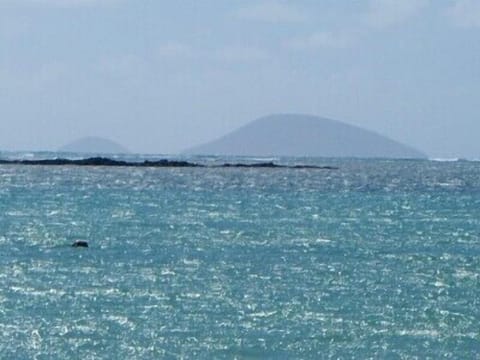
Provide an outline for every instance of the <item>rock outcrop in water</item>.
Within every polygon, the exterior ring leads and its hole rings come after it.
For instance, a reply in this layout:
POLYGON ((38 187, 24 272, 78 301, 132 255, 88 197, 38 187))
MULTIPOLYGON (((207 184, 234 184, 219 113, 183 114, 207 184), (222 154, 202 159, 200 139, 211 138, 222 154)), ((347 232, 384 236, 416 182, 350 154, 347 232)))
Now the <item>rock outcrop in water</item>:
POLYGON ((152 161, 148 160, 140 162, 133 162, 113 159, 102 157, 93 157, 84 159, 66 159, 62 158, 34 160, 10 160, 0 159, 0 165, 11 165, 50 166, 96 166, 119 167, 186 167, 231 168, 279 168, 302 169, 323 169, 332 170, 337 168, 331 166, 301 165, 286 165, 276 164, 272 162, 254 163, 228 163, 217 165, 208 165, 178 160, 170 160, 164 159, 152 161))
POLYGON ((299 156, 332 157, 383 158, 426 158, 425 154, 415 149, 370 131, 338 121, 313 116, 293 114, 282 114, 269 116, 258 119, 220 138, 206 144, 191 148, 184 152, 190 154, 224 155, 259 156, 299 156))
POLYGON ((75 247, 82 247, 84 248, 88 247, 88 242, 83 240, 77 240, 70 246, 75 247))
POLYGON ((192 167, 201 166, 201 165, 184 161, 170 160, 163 159, 156 161, 152 161, 146 160, 142 162, 132 162, 120 160, 116 160, 104 157, 89 157, 91 158, 79 159, 72 159, 58 158, 52 159, 30 160, 0 160, 0 164, 34 165, 39 165, 64 166, 68 165, 85 166, 104 166, 117 167, 121 166, 126 167, 192 167))

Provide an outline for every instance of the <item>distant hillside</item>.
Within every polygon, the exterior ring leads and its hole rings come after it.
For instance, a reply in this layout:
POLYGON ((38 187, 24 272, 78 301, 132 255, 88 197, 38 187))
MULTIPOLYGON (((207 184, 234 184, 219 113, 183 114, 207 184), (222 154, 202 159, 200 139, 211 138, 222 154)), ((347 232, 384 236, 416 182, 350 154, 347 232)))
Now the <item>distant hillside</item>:
POLYGON ((104 138, 96 137, 85 137, 67 144, 59 149, 57 150, 60 152, 90 153, 109 154, 114 154, 129 153, 128 149, 117 143, 113 141, 104 138))
POLYGON ((290 114, 281 114, 262 117, 222 137, 205 144, 184 151, 190 154, 268 156, 276 155, 295 156, 342 157, 381 158, 426 158, 425 154, 415 149, 368 130, 329 119, 306 115, 290 114))

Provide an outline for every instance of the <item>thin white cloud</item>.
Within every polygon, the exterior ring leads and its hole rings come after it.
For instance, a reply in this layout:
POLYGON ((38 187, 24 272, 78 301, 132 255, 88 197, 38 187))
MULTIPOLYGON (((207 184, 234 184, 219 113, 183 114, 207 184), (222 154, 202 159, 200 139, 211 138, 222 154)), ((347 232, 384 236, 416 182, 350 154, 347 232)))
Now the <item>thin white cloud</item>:
POLYGON ((339 49, 348 47, 351 43, 351 39, 347 35, 343 34, 323 31, 324 32, 316 32, 305 37, 301 37, 292 39, 286 42, 285 45, 288 48, 292 50, 314 50, 324 48, 335 48, 339 49))
POLYGON ((105 75, 111 78, 128 82, 134 84, 140 84, 150 69, 148 61, 136 55, 128 54, 114 57, 101 57, 95 65, 96 69, 100 74, 105 75))
POLYGON ((33 78, 39 88, 50 85, 56 83, 67 76, 68 76, 70 70, 66 64, 58 62, 53 63, 49 63, 41 65, 35 76, 33 78))
POLYGON ((67 64, 59 62, 52 62, 50 63, 46 63, 38 64, 30 70, 21 70, 17 69, 13 66, 4 66, 0 67, 0 90, 7 90, 10 94, 32 93, 43 92, 56 87, 72 73, 72 71, 67 64))
POLYGON ((157 49, 156 54, 157 59, 186 60, 206 61, 208 62, 215 61, 241 63, 249 63, 267 60, 270 56, 267 50, 258 47, 245 45, 228 45, 211 49, 194 47, 190 45, 181 42, 171 41, 160 45, 157 49))
POLYGON ((0 19, 0 36, 6 39, 16 39, 26 34, 30 31, 30 23, 27 18, 17 17, 12 17, 2 16, 0 19))
POLYGON ((33 6, 44 6, 63 7, 65 8, 83 6, 100 5, 117 3, 123 0, 0 0, 0 4, 14 5, 33 6))
POLYGON ((447 15, 452 23, 456 26, 463 27, 480 27, 480 0, 456 0, 447 10, 447 15))
POLYGON ((307 14, 296 7, 290 4, 278 1, 265 1, 240 9, 237 13, 238 18, 263 22, 278 23, 293 23, 304 22, 307 18, 307 14))
POLYGON ((368 14, 367 12, 366 20, 369 25, 373 27, 383 28, 399 24, 419 14, 428 4, 430 0, 370 0, 368 14))
POLYGON ((222 61, 233 62, 241 62, 245 63, 252 62, 264 61, 269 59, 269 54, 266 50, 259 48, 255 47, 243 46, 228 46, 218 51, 216 58, 222 61))
POLYGON ((160 45, 156 51, 157 55, 161 58, 190 58, 194 56, 194 52, 190 46, 180 42, 172 41, 160 45))

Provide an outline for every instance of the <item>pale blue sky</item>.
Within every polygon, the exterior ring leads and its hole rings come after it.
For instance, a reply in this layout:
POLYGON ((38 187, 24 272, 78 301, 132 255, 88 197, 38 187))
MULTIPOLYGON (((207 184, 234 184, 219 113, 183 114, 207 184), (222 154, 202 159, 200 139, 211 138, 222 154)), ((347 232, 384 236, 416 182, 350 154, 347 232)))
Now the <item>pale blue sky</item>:
POLYGON ((79 0, 0 0, 0 149, 19 150, 55 149, 69 141, 87 135, 103 136, 119 142, 136 152, 173 153, 221 135, 261 116, 273 113, 304 113, 328 117, 370 129, 421 149, 433 157, 457 157, 480 158, 480 45, 480 0, 367 0, 243 1, 79 0))

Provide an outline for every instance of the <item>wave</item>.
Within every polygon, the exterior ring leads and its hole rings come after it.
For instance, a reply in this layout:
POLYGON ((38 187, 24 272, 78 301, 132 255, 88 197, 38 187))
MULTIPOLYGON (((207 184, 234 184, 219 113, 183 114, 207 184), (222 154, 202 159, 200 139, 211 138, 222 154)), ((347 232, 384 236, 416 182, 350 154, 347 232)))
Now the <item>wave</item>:
POLYGON ((480 158, 469 158, 471 159, 465 158, 458 158, 454 157, 456 158, 432 158, 428 159, 429 161, 440 162, 479 162, 480 160, 480 158))
POLYGON ((460 160, 460 158, 430 158, 427 160, 431 161, 438 162, 456 162, 460 160))

